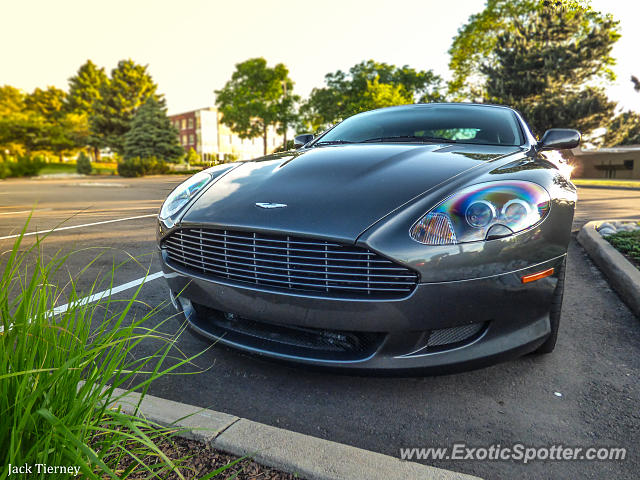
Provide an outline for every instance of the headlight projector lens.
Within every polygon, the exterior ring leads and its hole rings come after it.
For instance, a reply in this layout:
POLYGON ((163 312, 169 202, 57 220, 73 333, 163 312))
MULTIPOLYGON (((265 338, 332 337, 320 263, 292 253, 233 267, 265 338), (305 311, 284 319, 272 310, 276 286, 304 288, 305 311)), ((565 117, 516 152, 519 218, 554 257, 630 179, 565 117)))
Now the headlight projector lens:
POLYGON ((508 223, 512 223, 517 225, 526 220, 530 213, 530 206, 523 201, 519 199, 514 199, 509 201, 503 206, 501 214, 503 219, 508 223))
POLYGON ((496 216, 496 212, 494 206, 487 201, 481 200, 471 204, 467 209, 465 215, 466 220, 469 225, 475 228, 482 228, 488 225, 496 216))

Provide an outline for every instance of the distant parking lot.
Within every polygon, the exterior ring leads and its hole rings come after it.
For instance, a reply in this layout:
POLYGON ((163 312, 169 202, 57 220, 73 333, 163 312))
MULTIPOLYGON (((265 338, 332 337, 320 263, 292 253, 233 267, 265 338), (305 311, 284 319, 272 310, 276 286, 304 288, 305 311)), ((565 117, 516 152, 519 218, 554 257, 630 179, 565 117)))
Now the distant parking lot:
MULTIPOLYGON (((352 377, 323 371, 309 371, 259 359, 216 346, 197 359, 197 366, 210 369, 198 375, 165 377, 152 387, 151 394, 221 411, 276 426, 399 457, 400 448, 446 446, 462 441, 471 446, 520 443, 536 446, 614 446, 627 448, 627 460, 600 462, 534 462, 526 466, 508 462, 430 460, 432 465, 490 478, 634 478, 640 470, 640 459, 636 448, 640 440, 640 382, 640 321, 630 313, 574 239, 570 246, 563 319, 557 350, 547 357, 530 356, 478 371, 439 377, 411 378, 352 377)), ((155 216, 165 196, 183 177, 168 176, 137 179, 105 178, 54 180, 15 180, 0 182, 0 251, 6 251, 33 208, 33 217, 26 232, 47 231, 57 226, 64 227, 46 240, 46 253, 79 251, 70 257, 69 273, 74 275, 101 250, 103 257, 79 279, 79 287, 87 289, 98 273, 108 271, 113 263, 136 257, 117 271, 114 286, 134 281, 160 270, 155 251, 155 216)), ((640 218, 640 190, 581 189, 574 229, 593 218, 640 218)), ((134 316, 168 299, 168 289, 158 275, 143 287, 134 316)), ((198 353, 210 344, 188 333, 181 338, 180 347, 188 354, 198 353)), ((169 307, 155 318, 160 321, 173 313, 169 307)), ((174 318, 164 328, 177 329, 181 322, 174 318)), ((125 298, 133 289, 116 294, 125 298)))

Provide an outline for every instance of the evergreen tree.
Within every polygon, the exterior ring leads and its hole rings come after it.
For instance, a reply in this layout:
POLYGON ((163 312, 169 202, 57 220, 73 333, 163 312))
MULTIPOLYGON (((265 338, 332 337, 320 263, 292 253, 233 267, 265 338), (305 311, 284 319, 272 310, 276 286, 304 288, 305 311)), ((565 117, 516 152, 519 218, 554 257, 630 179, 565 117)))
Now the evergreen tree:
POLYGON ((592 82, 607 69, 606 61, 618 36, 614 34, 617 23, 608 18, 594 17, 591 13, 581 9, 572 10, 548 7, 539 12, 535 11, 522 20, 515 21, 515 30, 506 32, 499 36, 491 60, 480 69, 486 77, 486 102, 505 104, 519 109, 528 120, 534 132, 540 135, 548 128, 559 127, 572 127, 587 133, 606 124, 613 115, 615 104, 609 101, 602 88, 594 87, 592 82), (584 24, 590 24, 590 30, 585 31, 584 24))
POLYGON ((99 93, 99 98, 94 107, 94 113, 90 119, 91 130, 101 143, 120 154, 124 152, 124 135, 129 131, 131 121, 137 109, 151 97, 159 99, 156 93, 157 87, 147 70, 146 66, 138 65, 131 60, 121 60, 116 68, 112 70, 110 79, 102 84, 99 93))
MULTIPOLYGON (((107 76, 103 68, 98 68, 91 60, 87 60, 87 62, 80 67, 75 75, 69 79, 69 91, 67 97, 67 109, 72 112, 90 119, 94 114, 96 105, 101 99, 101 92, 108 80, 107 76)), ((94 161, 99 161, 99 149, 104 146, 99 132, 95 132, 91 131, 86 139, 86 145, 92 148, 94 161)))
POLYGON ((167 116, 164 102, 151 96, 136 112, 131 122, 130 129, 123 135, 123 151, 125 159, 154 157, 166 161, 176 161, 184 155, 184 151, 178 141, 178 131, 171 123, 167 116))

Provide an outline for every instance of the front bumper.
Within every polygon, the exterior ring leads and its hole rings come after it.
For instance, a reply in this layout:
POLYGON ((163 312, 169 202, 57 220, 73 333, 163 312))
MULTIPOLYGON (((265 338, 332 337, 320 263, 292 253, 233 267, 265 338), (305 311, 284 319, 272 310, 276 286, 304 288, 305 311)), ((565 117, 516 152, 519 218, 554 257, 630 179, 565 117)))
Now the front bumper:
POLYGON ((162 249, 160 255, 164 272, 177 306, 196 332, 223 344, 276 359, 293 361, 309 365, 381 372, 406 372, 444 373, 477 368, 522 355, 536 349, 550 333, 549 313, 557 280, 555 275, 527 284, 521 282, 521 276, 554 267, 556 272, 564 259, 564 255, 518 271, 476 279, 433 283, 420 283, 408 297, 392 300, 340 299, 257 288, 232 282, 211 279, 185 272, 170 263, 162 249), (239 322, 245 322, 246 329, 238 329, 239 322))

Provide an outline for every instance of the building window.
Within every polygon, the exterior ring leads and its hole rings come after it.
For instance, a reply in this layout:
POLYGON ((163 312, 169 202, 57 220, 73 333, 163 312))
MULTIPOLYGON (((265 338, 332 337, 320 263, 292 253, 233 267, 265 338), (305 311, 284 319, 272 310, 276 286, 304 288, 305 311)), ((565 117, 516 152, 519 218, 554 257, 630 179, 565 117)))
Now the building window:
POLYGON ((193 118, 189 118, 188 121, 188 127, 189 129, 193 129, 193 118))
POLYGON ((189 137, 189 144, 194 144, 194 138, 193 134, 190 134, 189 137))
POLYGON ((186 129, 186 119, 183 118, 181 122, 182 124, 182 129, 186 129))
POLYGON ((183 134, 181 137, 181 141, 182 145, 186 145, 187 143, 187 136, 183 134))
POLYGON ((632 159, 630 160, 624 160, 624 168, 627 170, 633 170, 634 164, 634 160, 632 159))

